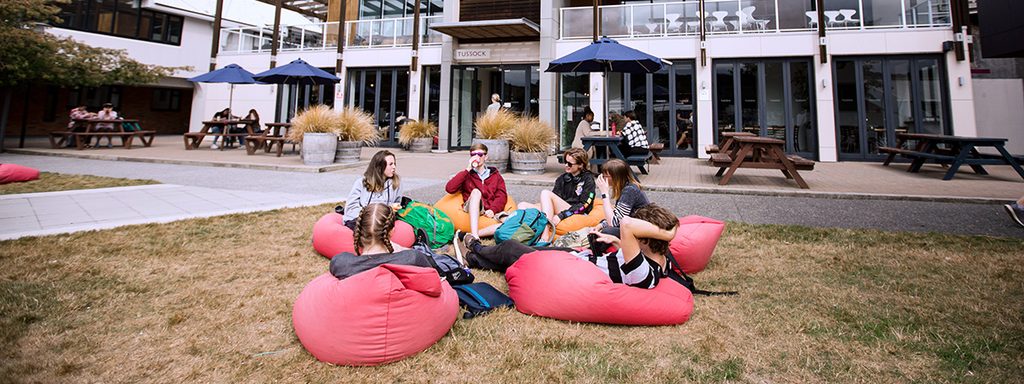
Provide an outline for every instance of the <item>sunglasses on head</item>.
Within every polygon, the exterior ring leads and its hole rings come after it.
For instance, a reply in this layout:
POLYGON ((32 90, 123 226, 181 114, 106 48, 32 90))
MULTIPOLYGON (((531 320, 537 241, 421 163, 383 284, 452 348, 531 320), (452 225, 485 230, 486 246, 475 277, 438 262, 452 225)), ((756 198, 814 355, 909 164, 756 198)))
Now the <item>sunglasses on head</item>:
POLYGON ((477 151, 475 152, 470 152, 470 156, 484 156, 488 153, 486 152, 481 151, 477 151))

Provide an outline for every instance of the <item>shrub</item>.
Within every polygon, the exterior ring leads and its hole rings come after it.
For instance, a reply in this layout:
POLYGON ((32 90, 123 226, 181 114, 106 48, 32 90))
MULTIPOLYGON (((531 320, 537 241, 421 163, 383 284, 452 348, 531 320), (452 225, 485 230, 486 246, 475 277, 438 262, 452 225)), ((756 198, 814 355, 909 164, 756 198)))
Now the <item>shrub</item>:
POLYGON ((360 141, 367 145, 375 145, 380 139, 380 135, 375 123, 372 115, 360 109, 352 107, 347 107, 337 112, 338 118, 336 129, 340 141, 360 141))
POLYGON ((296 142, 301 142, 305 133, 332 133, 337 134, 338 116, 330 107, 323 105, 316 105, 299 112, 295 116, 291 121, 291 126, 288 131, 288 140, 296 142))
POLYGON ((402 125, 398 136, 398 140, 401 145, 406 146, 410 145, 414 139, 421 138, 431 138, 436 135, 438 131, 438 127, 432 123, 425 121, 418 121, 414 120, 402 125))
POLYGON ((506 134, 517 124, 518 117, 513 113, 502 109, 497 111, 488 112, 477 118, 475 125, 476 137, 482 139, 503 139, 506 134))
POLYGON ((554 128, 550 125, 542 121, 535 117, 520 118, 510 131, 506 134, 505 138, 509 140, 510 146, 513 151, 522 152, 546 152, 555 144, 557 137, 554 128))

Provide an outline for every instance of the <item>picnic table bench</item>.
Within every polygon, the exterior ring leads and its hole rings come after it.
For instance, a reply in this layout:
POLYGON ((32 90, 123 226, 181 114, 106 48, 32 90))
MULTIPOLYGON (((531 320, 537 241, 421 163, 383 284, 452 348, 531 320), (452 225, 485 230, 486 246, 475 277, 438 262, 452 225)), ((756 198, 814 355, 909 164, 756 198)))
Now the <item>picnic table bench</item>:
POLYGON ((951 180, 962 165, 968 165, 979 175, 989 175, 982 165, 1010 165, 1024 179, 1024 172, 1016 158, 1009 154, 1005 148, 1006 138, 968 137, 915 133, 898 133, 896 147, 879 147, 878 152, 889 154, 882 165, 888 166, 897 155, 913 160, 907 171, 913 173, 918 172, 926 161, 950 166, 942 180, 951 180), (977 147, 993 147, 999 155, 983 154, 978 151, 977 147), (906 143, 912 140, 917 142, 913 149, 908 149, 906 143))
POLYGON ((275 123, 265 123, 267 128, 261 135, 257 135, 246 137, 245 143, 248 156, 255 154, 257 150, 264 149, 266 153, 270 153, 276 145, 276 156, 281 158, 283 151, 283 145, 290 143, 293 145, 293 152, 296 143, 292 142, 286 138, 287 134, 287 130, 291 127, 291 123, 275 123))
POLYGON ((733 138, 739 136, 756 136, 758 135, 749 132, 743 131, 738 132, 734 131, 727 132, 721 132, 720 134, 724 139, 720 145, 711 144, 706 146, 705 149, 706 153, 711 154, 721 152, 726 152, 730 151, 734 142, 733 138))
MULTIPOLYGON (((650 152, 646 154, 625 156, 620 150, 619 145, 622 140, 622 136, 591 136, 581 138, 584 151, 589 151, 594 146, 594 157, 590 159, 590 165, 597 165, 599 169, 605 163, 612 158, 617 158, 622 160, 631 166, 635 166, 640 170, 641 174, 647 175, 648 171, 645 167, 653 156, 650 152)), ((636 173, 631 171, 637 178, 636 173)))
POLYGON ((221 150, 228 146, 227 138, 233 137, 241 139, 251 135, 255 135, 253 126, 256 122, 252 120, 239 119, 237 120, 221 120, 203 121, 203 126, 199 132, 186 132, 183 137, 186 150, 198 149, 201 143, 206 136, 220 136, 224 138, 220 147, 221 150), (241 125, 246 129, 246 133, 230 133, 232 127, 236 127, 241 125), (211 129, 219 126, 222 128, 220 133, 210 132, 211 129))
POLYGON ((708 163, 719 168, 716 177, 722 177, 718 185, 727 185, 731 178, 738 168, 775 169, 781 170, 787 179, 794 179, 800 188, 805 189, 809 188, 797 170, 811 171, 814 167, 814 162, 795 155, 786 155, 783 150, 785 142, 778 139, 748 135, 733 136, 734 143, 728 152, 722 152, 712 153, 708 163))
POLYGON ((75 127, 65 131, 52 131, 49 135, 49 140, 52 148, 57 149, 73 142, 77 150, 85 149, 89 139, 95 137, 117 137, 121 139, 122 147, 130 150, 134 137, 139 137, 145 147, 150 147, 157 131, 129 130, 123 129, 126 123, 136 124, 139 120, 127 119, 101 119, 91 118, 89 119, 74 119, 75 127), (111 124, 115 130, 101 130, 96 128, 100 124, 111 124))

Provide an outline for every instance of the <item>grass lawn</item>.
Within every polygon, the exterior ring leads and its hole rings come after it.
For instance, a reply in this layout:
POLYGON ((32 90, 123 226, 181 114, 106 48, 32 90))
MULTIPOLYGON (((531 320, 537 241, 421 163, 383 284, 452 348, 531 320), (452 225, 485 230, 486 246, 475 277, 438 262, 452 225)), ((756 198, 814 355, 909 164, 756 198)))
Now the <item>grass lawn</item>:
POLYGON ((59 191, 116 187, 155 184, 159 184, 159 182, 152 180, 128 179, 86 175, 74 175, 46 172, 41 172, 39 179, 27 182, 23 182, 0 185, 0 194, 14 194, 59 191))
MULTIPOLYGON (((427 351, 402 361, 376 368, 338 367, 316 361, 299 344, 291 325, 291 304, 307 282, 327 270, 327 261, 310 248, 311 224, 331 206, 326 206, 211 218, 2 242, 0 246, 0 382, 484 382, 1005 382, 1020 381, 1024 370, 1024 241, 997 238, 730 224, 707 271, 696 275, 698 286, 713 290, 736 289, 742 294, 731 297, 697 297, 694 315, 686 325, 667 327, 631 327, 568 323, 503 310, 477 319, 457 321, 450 333, 427 351)), ((503 290, 507 288, 500 274, 480 272, 479 277, 503 290)))

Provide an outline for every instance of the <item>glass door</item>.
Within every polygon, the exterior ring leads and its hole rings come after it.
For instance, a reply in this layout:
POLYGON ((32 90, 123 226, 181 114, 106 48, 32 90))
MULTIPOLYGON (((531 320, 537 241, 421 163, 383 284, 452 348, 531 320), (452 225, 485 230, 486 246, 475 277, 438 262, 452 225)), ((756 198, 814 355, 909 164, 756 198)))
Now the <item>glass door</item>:
POLYGON ((764 60, 720 60, 715 63, 714 91, 716 100, 715 106, 715 144, 722 141, 721 132, 748 132, 764 137, 771 137, 785 141, 786 151, 808 158, 817 158, 817 142, 813 96, 813 81, 810 61, 806 59, 768 59, 764 60))
POLYGON ((947 134, 951 131, 948 122, 948 100, 941 59, 934 57, 916 57, 896 56, 889 57, 837 58, 834 65, 839 156, 840 160, 862 160, 877 161, 886 156, 878 152, 879 147, 893 145, 899 132, 947 134))
POLYGON ((405 68, 353 68, 348 70, 348 78, 345 105, 359 108, 372 115, 381 137, 381 144, 388 146, 397 145, 397 132, 400 123, 406 118, 408 106, 408 97, 409 71, 405 68))
POLYGON ((508 65, 506 66, 461 66, 453 67, 452 86, 452 106, 450 146, 454 149, 465 149, 471 145, 473 137, 473 127, 476 118, 483 113, 491 102, 491 96, 496 93, 501 97, 503 108, 517 114, 535 116, 537 112, 539 89, 539 65, 508 65))

